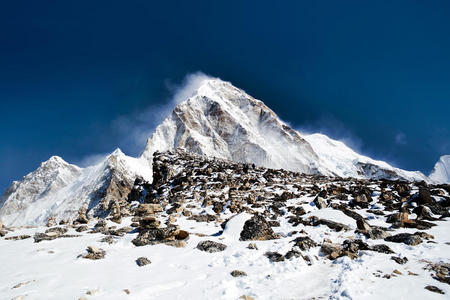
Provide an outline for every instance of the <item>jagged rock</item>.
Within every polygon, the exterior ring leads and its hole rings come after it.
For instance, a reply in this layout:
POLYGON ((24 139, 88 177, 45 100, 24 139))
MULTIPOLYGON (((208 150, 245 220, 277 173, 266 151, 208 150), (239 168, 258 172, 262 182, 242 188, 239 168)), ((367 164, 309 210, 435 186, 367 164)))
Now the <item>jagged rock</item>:
POLYGON ((296 244, 294 245, 297 246, 302 250, 305 251, 317 246, 317 242, 316 244, 310 237, 305 236, 303 237, 298 237, 292 241, 296 244))
POLYGON ((173 225, 169 225, 164 228, 160 228, 141 230, 136 238, 132 240, 133 244, 137 246, 152 245, 160 243, 171 240, 175 240, 175 235, 177 234, 178 228, 173 225))
POLYGON ((147 203, 143 204, 139 204, 139 205, 135 210, 134 212, 135 216, 145 216, 152 215, 159 212, 163 212, 164 210, 161 204, 147 203))
POLYGON ((144 257, 138 257, 140 258, 136 259, 136 264, 140 267, 150 264, 151 264, 151 262, 148 258, 144 257))
POLYGON ((378 244, 376 245, 370 246, 368 250, 369 250, 377 252, 387 254, 391 254, 395 253, 391 248, 386 245, 382 244, 378 244))
POLYGON ((364 194, 355 195, 357 196, 352 200, 351 204, 352 208, 354 206, 358 206, 362 208, 368 208, 369 204, 369 198, 366 194, 362 193, 364 194))
POLYGON ((438 287, 430 285, 426 285, 428 286, 425 286, 425 290, 426 289, 432 292, 440 294, 445 294, 445 292, 438 288, 438 287))
POLYGON ((374 239, 384 239, 392 235, 387 231, 387 229, 379 227, 374 227, 367 231, 356 230, 357 233, 361 233, 365 235, 367 238, 374 239))
POLYGON ((83 207, 81 207, 78 213, 79 213, 78 217, 75 221, 76 223, 81 224, 87 224, 89 222, 86 212, 87 214, 87 208, 83 207))
POLYGON ((358 219, 357 221, 356 219, 357 228, 362 231, 366 231, 367 232, 372 230, 371 226, 364 220, 362 219, 358 219))
POLYGON ((142 229, 155 229, 160 227, 160 221, 158 220, 153 216, 144 216, 139 219, 139 227, 142 229))
POLYGON ((88 246, 87 249, 87 253, 86 255, 82 255, 83 258, 88 259, 95 260, 102 259, 104 258, 106 253, 103 249, 92 246, 88 246))
POLYGON ((280 262, 285 260, 285 256, 277 252, 266 252, 264 255, 272 262, 280 262))
POLYGON ((419 205, 435 204, 435 200, 432 197, 428 188, 422 187, 419 188, 419 192, 416 196, 413 201, 414 201, 419 205))
POLYGON ((405 197, 409 196, 410 192, 410 189, 408 185, 404 183, 400 183, 396 185, 395 184, 395 189, 401 197, 405 197))
POLYGON ((18 236, 13 236, 5 237, 5 240, 20 240, 27 239, 31 237, 30 235, 16 235, 18 236))
MULTIPOLYGON (((348 231, 352 229, 348 226, 344 224, 333 221, 328 220, 324 219, 318 219, 316 224, 319 225, 324 225, 338 232, 344 230, 344 231, 348 231)), ((314 226, 316 226, 315 224, 314 226)))
POLYGON ((47 229, 45 232, 45 234, 49 234, 53 233, 59 235, 57 236, 62 235, 68 232, 68 229, 64 227, 54 227, 47 229))
POLYGON ((327 207, 327 203, 325 199, 319 196, 318 196, 313 200, 315 201, 313 201, 315 205, 318 209, 322 209, 327 207))
POLYGON ((324 255, 328 258, 332 260, 333 260, 343 255, 343 252, 344 250, 342 246, 338 244, 332 243, 324 243, 321 245, 320 252, 320 253, 324 255))
POLYGON ((99 228, 100 227, 105 228, 107 227, 107 223, 104 219, 100 219, 94 226, 95 228, 99 228))
POLYGON ((301 252, 291 249, 292 250, 290 250, 285 254, 285 258, 289 260, 290 259, 296 257, 294 258, 302 257, 303 259, 303 254, 302 256, 301 252))
POLYGON ((238 270, 233 270, 230 274, 232 275, 230 276, 237 277, 242 277, 247 276, 246 272, 238 270))
POLYGON ((36 233, 34 236, 34 242, 37 243, 38 243, 45 240, 50 241, 48 240, 53 240, 59 237, 60 235, 57 233, 52 233, 48 234, 44 233, 36 233))
POLYGON ((188 216, 188 220, 194 220, 198 222, 213 222, 217 220, 217 217, 213 215, 205 214, 201 214, 203 215, 191 215, 189 218, 188 216))
POLYGON ((47 221, 46 226, 49 227, 53 227, 57 225, 57 224, 56 220, 54 216, 51 216, 47 221))
POLYGON ((396 235, 385 238, 385 241, 388 241, 398 243, 402 243, 413 246, 417 245, 421 243, 422 243, 422 239, 417 235, 406 233, 399 233, 401 234, 396 234, 396 235))
POLYGON ((248 249, 257 250, 258 250, 258 248, 256 244, 254 243, 249 243, 247 247, 248 249))
POLYGON ((116 243, 116 239, 112 236, 107 236, 103 238, 100 241, 100 242, 104 242, 110 244, 110 245, 116 243))
POLYGON ((209 252, 209 253, 225 251, 224 250, 228 247, 224 244, 220 243, 209 240, 205 240, 207 241, 202 241, 197 244, 196 248, 202 251, 209 252))
POLYGON ((432 216, 432 213, 430 208, 426 206, 421 205, 415 208, 411 211, 417 215, 417 220, 423 220, 436 221, 437 219, 432 216))
POLYGON ((243 229, 240 234, 240 240, 244 241, 253 240, 266 240, 275 239, 279 237, 275 234, 270 225, 262 216, 258 215, 254 215, 254 216, 245 222, 243 229))
POLYGON ((88 230, 90 228, 86 225, 82 225, 78 226, 75 230, 77 232, 83 232, 88 230))
POLYGON ((0 230, 0 237, 4 237, 8 232, 5 230, 0 230))
POLYGON ((396 262, 396 263, 401 264, 401 265, 406 263, 407 261, 408 263, 408 259, 405 257, 402 258, 397 256, 393 256, 390 258, 396 262))

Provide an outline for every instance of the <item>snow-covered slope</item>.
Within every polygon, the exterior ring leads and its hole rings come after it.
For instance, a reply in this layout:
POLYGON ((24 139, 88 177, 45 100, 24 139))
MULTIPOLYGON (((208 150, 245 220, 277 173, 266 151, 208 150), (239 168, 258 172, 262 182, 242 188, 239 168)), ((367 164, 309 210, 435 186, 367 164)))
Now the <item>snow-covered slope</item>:
POLYGON ((383 178, 396 179, 402 179, 410 181, 414 181, 427 180, 426 176, 420 172, 407 171, 393 167, 384 161, 375 160, 357 153, 342 142, 334 140, 322 134, 311 134, 302 136, 312 145, 312 147, 319 157, 319 172, 326 175, 345 177, 363 177, 375 179, 383 178))
POLYGON ((68 163, 58 157, 53 157, 44 163, 35 171, 27 175, 19 182, 15 181, 7 190, 0 201, 0 218, 7 225, 32 225, 45 223, 50 216, 54 216, 58 220, 76 217, 79 207, 87 206, 89 215, 99 214, 102 212, 99 204, 103 199, 107 203, 111 200, 121 200, 127 197, 128 192, 138 175, 151 180, 151 170, 146 163, 127 156, 117 149, 100 163, 83 169, 68 163))
POLYGON ((341 142, 333 140, 321 134, 303 135, 296 131, 279 119, 275 113, 263 103, 230 84, 219 79, 209 79, 204 81, 190 98, 176 106, 172 114, 159 125, 153 135, 148 141, 142 157, 151 161, 153 151, 164 151, 176 148, 183 148, 191 152, 242 162, 254 163, 261 166, 272 168, 280 168, 313 174, 318 173, 331 176, 381 178, 412 180, 427 180, 426 176, 419 172, 410 172, 395 168, 385 162, 373 160, 357 153, 341 142))
POLYGON ((445 156, 441 156, 439 161, 435 164, 434 168, 429 177, 431 181, 438 183, 450 183, 450 155, 443 155, 445 156))

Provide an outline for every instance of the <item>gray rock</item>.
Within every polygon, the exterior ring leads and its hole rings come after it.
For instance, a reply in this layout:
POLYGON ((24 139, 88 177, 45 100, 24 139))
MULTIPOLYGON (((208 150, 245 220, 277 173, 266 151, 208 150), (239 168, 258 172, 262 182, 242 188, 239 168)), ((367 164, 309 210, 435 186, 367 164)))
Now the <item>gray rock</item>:
POLYGON ((396 263, 401 264, 401 265, 406 263, 409 260, 405 257, 402 258, 397 256, 393 256, 390 258, 396 262, 396 263))
POLYGON ((266 252, 264 255, 272 262, 280 262, 285 260, 285 257, 281 254, 277 252, 266 252))
POLYGON ((138 257, 140 258, 136 259, 136 264, 140 267, 150 264, 151 264, 151 262, 148 258, 144 257, 138 257))
POLYGON ((5 240, 20 240, 27 239, 31 237, 30 235, 19 235, 15 236, 10 236, 5 238, 5 240))
POLYGON ((259 215, 255 215, 245 222, 242 232, 240 234, 240 240, 244 241, 253 240, 267 240, 279 238, 274 232, 269 224, 265 219, 265 218, 259 215))
POLYGON ((225 244, 220 243, 209 240, 205 240, 207 241, 202 241, 198 243, 196 248, 202 251, 208 252, 211 253, 224 251, 227 247, 225 244))
POLYGON ((297 246, 302 250, 305 251, 317 246, 317 243, 313 241, 310 237, 306 236, 302 236, 304 237, 298 237, 292 241, 296 244, 294 245, 297 246))
POLYGON ((233 270, 230 274, 232 275, 230 276, 237 277, 242 277, 247 276, 246 272, 238 270, 233 270))
POLYGON ((445 292, 440 289, 439 288, 435 286, 427 285, 426 287, 425 285, 425 289, 426 289, 432 292, 440 294, 445 294, 445 292))
POLYGON ((421 238, 417 235, 406 233, 401 233, 396 235, 385 238, 385 241, 393 242, 398 243, 402 243, 413 246, 417 245, 423 242, 421 238))
POLYGON ((381 253, 390 254, 396 253, 391 249, 391 248, 386 245, 382 244, 378 244, 378 245, 371 246, 370 245, 369 250, 381 253))
POLYGON ((88 246, 87 249, 87 254, 82 256, 83 258, 88 259, 95 260, 102 259, 104 258, 106 253, 103 249, 92 246, 88 246))

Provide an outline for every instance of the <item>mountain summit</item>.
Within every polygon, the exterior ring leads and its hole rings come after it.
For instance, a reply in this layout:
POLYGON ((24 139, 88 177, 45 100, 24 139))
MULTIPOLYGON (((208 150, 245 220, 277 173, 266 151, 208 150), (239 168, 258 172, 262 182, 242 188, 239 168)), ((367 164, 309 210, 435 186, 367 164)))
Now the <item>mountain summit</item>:
MULTIPOLYGON (((0 218, 7 224, 19 225, 44 223, 51 215, 60 218, 74 217, 80 207, 85 206, 89 215, 100 215, 111 205, 111 201, 124 201, 137 176, 152 181, 153 153, 180 148, 192 153, 260 166, 268 168, 290 170, 305 173, 329 176, 416 181, 429 180, 422 173, 402 170, 394 167, 385 162, 375 160, 357 153, 343 143, 332 139, 322 134, 301 134, 279 119, 275 113, 261 101, 256 99, 229 83, 216 78, 202 80, 195 90, 176 106, 172 112, 156 129, 139 158, 128 157, 118 149, 97 165, 85 168, 81 168, 67 163, 59 157, 52 157, 35 171, 27 175, 20 181, 15 181, 6 191, 0 201, 0 218)), ((448 159, 442 159, 435 167, 433 178, 443 182, 448 182, 448 159)))
POLYGON ((183 148, 188 151, 203 155, 264 166, 272 168, 281 168, 308 173, 318 173, 318 157, 309 143, 296 132, 280 120, 274 112, 263 103, 230 84, 219 79, 204 80, 193 96, 177 105, 169 117, 162 122, 148 141, 145 149, 141 156, 150 160, 154 151, 164 151, 176 148, 183 148))
POLYGON ((313 174, 320 174, 329 176, 400 179, 411 181, 426 180, 426 176, 419 172, 411 172, 392 167, 388 163, 371 159, 357 153, 341 142, 320 134, 303 135, 279 119, 277 115, 261 101, 256 99, 229 83, 218 79, 209 79, 203 81, 198 88, 190 98, 176 106, 171 115, 162 122, 148 141, 145 149, 141 157, 151 160, 153 152, 182 148, 190 152, 241 162, 250 163, 270 168, 279 168, 313 174))

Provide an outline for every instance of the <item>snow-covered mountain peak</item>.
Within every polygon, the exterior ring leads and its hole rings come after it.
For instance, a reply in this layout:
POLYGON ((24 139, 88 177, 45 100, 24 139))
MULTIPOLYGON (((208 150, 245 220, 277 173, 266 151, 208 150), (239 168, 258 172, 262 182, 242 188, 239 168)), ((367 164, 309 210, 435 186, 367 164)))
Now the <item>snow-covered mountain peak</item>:
POLYGON ((204 80, 193 96, 177 105, 170 116, 163 121, 149 140, 142 156, 151 162, 153 151, 164 151, 177 148, 183 148, 188 151, 213 157, 217 157, 234 161, 250 163, 273 168, 282 168, 310 173, 317 171, 316 163, 317 157, 309 144, 296 132, 280 120, 274 112, 263 103, 227 82, 216 79, 204 80))
POLYGON ((172 112, 157 128, 149 140, 141 157, 151 162, 154 151, 165 151, 177 148, 182 148, 190 152, 241 162, 251 163, 270 168, 280 168, 308 173, 316 173, 332 176, 400 179, 407 180, 424 180, 428 179, 421 173, 405 171, 393 167, 386 162, 374 160, 359 154, 347 146, 342 142, 334 140, 322 134, 304 135, 294 130, 280 119, 274 112, 261 101, 254 98, 242 90, 235 87, 230 83, 217 79, 205 79, 197 85, 196 90, 190 94, 189 98, 179 103, 172 112))
POLYGON ((440 157, 439 161, 435 164, 434 168, 429 177, 433 182, 440 183, 450 183, 450 155, 445 155, 440 157))

